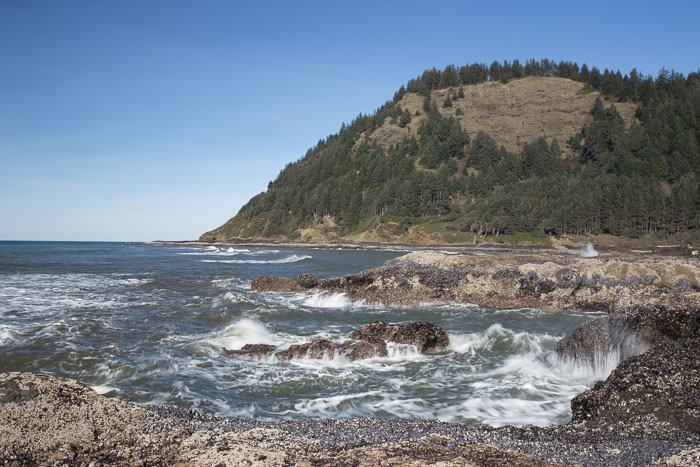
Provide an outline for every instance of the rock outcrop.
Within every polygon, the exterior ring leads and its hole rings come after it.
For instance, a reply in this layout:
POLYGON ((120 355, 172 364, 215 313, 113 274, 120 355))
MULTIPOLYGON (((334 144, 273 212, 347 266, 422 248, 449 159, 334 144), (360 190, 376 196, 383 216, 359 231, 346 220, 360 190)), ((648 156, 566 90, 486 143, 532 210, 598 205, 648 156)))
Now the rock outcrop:
POLYGON ((390 261, 379 267, 343 277, 320 282, 313 276, 304 281, 302 286, 297 278, 287 279, 260 278, 255 280, 251 289, 258 291, 309 291, 327 293, 344 293, 351 299, 373 304, 398 305, 413 305, 426 302, 447 301, 475 304, 499 308, 514 308, 533 307, 549 310, 571 309, 605 311, 624 310, 636 305, 671 306, 676 303, 700 303, 700 262, 687 258, 653 256, 649 257, 622 254, 584 258, 567 253, 539 254, 450 255, 434 252, 415 252, 390 261))
POLYGON ((433 354, 445 350, 449 344, 449 337, 447 331, 437 324, 425 322, 416 322, 405 325, 389 324, 379 321, 367 325, 357 331, 353 331, 349 336, 351 340, 347 340, 341 343, 335 343, 325 338, 318 338, 309 343, 292 345, 286 349, 279 351, 276 346, 264 344, 248 344, 237 350, 224 349, 225 353, 236 358, 248 360, 264 360, 269 359, 274 361, 287 362, 294 359, 323 359, 344 358, 351 361, 377 357, 385 357, 389 354, 386 341, 415 346, 420 353, 433 354))
POLYGON ((272 291, 283 292, 303 292, 319 285, 318 279, 312 274, 304 274, 298 275, 292 278, 280 278, 269 276, 263 276, 255 279, 251 285, 251 289, 258 292, 272 291))
POLYGON ((595 319, 582 325, 558 342, 557 351, 563 358, 594 360, 597 356, 606 354, 611 351, 618 352, 620 360, 641 354, 652 346, 677 339, 700 336, 700 303, 680 296, 676 303, 661 303, 635 304, 628 306, 613 306, 609 314, 595 319))
POLYGON ((384 322, 380 321, 371 323, 358 330, 351 333, 350 337, 357 340, 373 342, 380 341, 389 341, 401 344, 406 344, 415 346, 419 352, 426 354, 432 354, 440 352, 446 349, 449 344, 449 337, 447 331, 443 328, 433 323, 425 322, 416 322, 405 325, 388 324, 384 322))
POLYGON ((592 426, 613 426, 621 424, 634 424, 659 427, 672 426, 677 429, 700 435, 700 336, 663 341, 642 354, 623 360, 606 380, 597 382, 593 388, 575 397, 571 404, 573 416, 572 423, 585 422, 592 426))

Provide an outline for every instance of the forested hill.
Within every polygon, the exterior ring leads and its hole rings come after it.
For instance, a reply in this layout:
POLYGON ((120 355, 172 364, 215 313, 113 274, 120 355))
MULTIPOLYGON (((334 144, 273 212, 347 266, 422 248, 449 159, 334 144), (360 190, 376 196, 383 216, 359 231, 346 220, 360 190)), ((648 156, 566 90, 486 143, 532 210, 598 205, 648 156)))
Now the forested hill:
POLYGON ((399 89, 393 97, 371 115, 360 115, 348 125, 343 124, 338 133, 321 140, 300 159, 287 165, 264 193, 254 196, 228 223, 199 237, 203 242, 242 239, 280 239, 300 241, 470 242, 483 237, 527 233, 528 238, 550 235, 612 234, 622 236, 700 234, 700 72, 686 76, 663 70, 655 78, 632 71, 627 75, 568 62, 529 61, 522 65, 516 60, 511 63, 478 64, 429 70, 399 89))

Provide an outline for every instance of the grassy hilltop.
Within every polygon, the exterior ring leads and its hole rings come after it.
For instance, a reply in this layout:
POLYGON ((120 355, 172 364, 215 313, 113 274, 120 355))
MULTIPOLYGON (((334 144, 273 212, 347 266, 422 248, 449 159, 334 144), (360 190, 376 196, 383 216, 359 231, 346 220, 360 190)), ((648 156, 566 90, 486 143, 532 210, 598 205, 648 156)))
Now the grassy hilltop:
POLYGON ((418 243, 464 243, 478 241, 541 241, 549 236, 603 234, 629 237, 678 235, 696 238, 700 230, 700 73, 685 76, 662 70, 656 78, 646 77, 633 70, 627 75, 566 62, 528 61, 523 67, 517 60, 510 63, 477 64, 427 71, 401 88, 372 115, 361 115, 309 150, 304 157, 286 166, 265 192, 253 197, 230 221, 200 237, 202 241, 258 240, 327 241, 364 241, 418 243))

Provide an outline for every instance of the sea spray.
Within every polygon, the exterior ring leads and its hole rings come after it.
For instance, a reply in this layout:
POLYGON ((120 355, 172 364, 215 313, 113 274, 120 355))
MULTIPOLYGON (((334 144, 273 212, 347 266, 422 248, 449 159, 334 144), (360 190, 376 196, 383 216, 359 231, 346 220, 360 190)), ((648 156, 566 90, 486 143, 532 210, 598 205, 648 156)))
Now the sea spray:
POLYGON ((331 294, 321 292, 310 295, 301 302, 305 306, 315 308, 346 308, 355 305, 360 305, 360 302, 355 303, 350 300, 345 293, 331 293, 331 294))
POLYGON ((235 350, 240 349, 247 344, 275 344, 274 338, 262 324, 256 321, 249 319, 242 319, 228 326, 214 337, 213 341, 215 344, 227 349, 235 350))
POLYGON ((586 246, 581 249, 581 254, 580 252, 581 257, 589 258, 592 257, 596 257, 600 254, 595 250, 592 244, 593 243, 588 242, 586 246))

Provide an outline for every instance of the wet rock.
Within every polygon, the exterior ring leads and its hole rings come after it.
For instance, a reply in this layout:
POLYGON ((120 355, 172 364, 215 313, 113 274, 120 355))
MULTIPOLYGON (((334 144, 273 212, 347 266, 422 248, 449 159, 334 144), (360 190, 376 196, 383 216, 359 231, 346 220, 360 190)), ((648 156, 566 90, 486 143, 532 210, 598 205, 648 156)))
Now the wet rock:
POLYGON ((345 341, 341 346, 343 352, 349 360, 353 361, 370 358, 379 357, 384 357, 388 356, 388 349, 385 341, 379 340, 377 341, 362 340, 358 341, 345 341))
POLYGON ((274 291, 277 292, 303 292, 318 286, 319 282, 315 275, 307 273, 290 278, 281 278, 270 276, 263 276, 255 279, 251 285, 251 290, 258 292, 274 291))
POLYGON ((422 353, 432 354, 442 351, 449 345, 449 337, 446 330, 437 324, 426 322, 416 322, 405 325, 389 324, 382 322, 375 322, 363 327, 358 331, 353 331, 349 336, 351 340, 347 340, 341 343, 335 343, 326 338, 318 338, 309 343, 293 345, 279 352, 274 345, 258 344, 246 344, 241 350, 232 350, 224 349, 225 353, 233 357, 249 360, 262 360, 269 357, 273 357, 280 361, 287 361, 306 358, 315 359, 330 359, 341 357, 353 361, 366 358, 383 357, 388 356, 387 341, 403 344, 414 345, 422 353))
POLYGON ((621 316, 604 316, 585 323, 563 338, 558 342, 556 350, 559 355, 565 359, 593 363, 602 359, 612 352, 616 352, 620 360, 643 353, 649 348, 650 343, 638 335, 626 322, 621 316))
POLYGON ((449 337, 447 331, 437 324, 426 322, 416 322, 405 325, 390 324, 380 321, 365 326, 358 331, 354 331, 349 335, 352 339, 372 341, 383 340, 403 344, 414 345, 422 353, 430 354, 440 352, 446 349, 449 344, 449 337))
POLYGON ((573 415, 572 423, 585 422, 589 424, 614 426, 620 424, 631 424, 636 421, 650 426, 654 423, 667 423, 680 430, 700 434, 700 337, 676 339, 660 343, 641 355, 622 361, 606 380, 597 382, 593 388, 575 397, 571 404, 573 415))
POLYGON ((277 358, 283 361, 288 361, 292 359, 308 358, 317 359, 331 359, 335 356, 337 345, 328 339, 324 338, 318 338, 310 343, 299 344, 290 346, 289 348, 276 354, 277 358))
POLYGON ((369 358, 387 356, 388 353, 385 341, 375 341, 371 342, 363 340, 357 342, 349 341, 345 341, 341 344, 337 344, 325 338, 319 338, 309 343, 294 345, 283 351, 276 354, 277 358, 282 361, 288 361, 294 359, 308 358, 315 359, 331 359, 339 357, 344 357, 351 361, 369 358))
POLYGON ((681 301, 674 304, 660 303, 634 304, 623 306, 619 305, 613 306, 610 314, 585 323, 559 341, 557 345, 557 354, 568 359, 584 359, 590 362, 611 352, 617 352, 620 360, 643 353, 654 345, 676 339, 700 336, 700 304, 681 301))
POLYGON ((271 355, 275 351, 277 347, 273 345, 261 344, 246 344, 240 349, 234 350, 224 349, 224 351, 227 355, 243 359, 260 360, 271 355))
POLYGON ((527 276, 519 278, 519 288, 516 294, 517 297, 528 297, 539 298, 542 294, 546 294, 553 291, 557 288, 555 282, 547 279, 540 279, 537 273, 531 271, 527 276))

